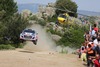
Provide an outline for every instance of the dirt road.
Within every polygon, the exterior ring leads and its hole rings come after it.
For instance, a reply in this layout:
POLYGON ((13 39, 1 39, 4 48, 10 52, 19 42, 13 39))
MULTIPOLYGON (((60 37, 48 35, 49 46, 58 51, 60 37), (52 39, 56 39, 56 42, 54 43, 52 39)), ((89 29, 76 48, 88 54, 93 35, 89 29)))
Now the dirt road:
POLYGON ((31 28, 36 30, 38 32, 39 38, 37 45, 35 45, 31 42, 27 42, 27 43, 23 49, 10 50, 6 51, 0 51, 0 67, 84 67, 81 62, 77 57, 76 55, 68 54, 61 54, 57 52, 56 53, 56 48, 55 44, 46 32, 41 26, 37 25, 33 25, 31 28))
POLYGON ((77 56, 70 54, 66 55, 68 54, 60 54, 52 52, 51 53, 49 52, 38 52, 34 51, 36 52, 21 49, 17 49, 17 50, 4 51, 0 51, 0 67, 84 67, 81 62, 77 59, 77 56))

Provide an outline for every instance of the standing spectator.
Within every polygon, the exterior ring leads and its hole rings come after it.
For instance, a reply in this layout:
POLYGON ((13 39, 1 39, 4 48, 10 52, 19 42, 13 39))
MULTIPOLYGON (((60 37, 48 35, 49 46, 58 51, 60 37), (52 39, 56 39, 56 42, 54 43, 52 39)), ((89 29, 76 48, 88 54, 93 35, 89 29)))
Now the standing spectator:
POLYGON ((97 32, 93 29, 95 28, 92 28, 91 35, 94 36, 95 36, 95 32, 97 32))
POLYGON ((98 28, 96 24, 94 24, 94 29, 97 33, 99 29, 98 28))
POLYGON ((97 55, 98 53, 100 56, 100 38, 97 38, 98 43, 95 49, 97 55))

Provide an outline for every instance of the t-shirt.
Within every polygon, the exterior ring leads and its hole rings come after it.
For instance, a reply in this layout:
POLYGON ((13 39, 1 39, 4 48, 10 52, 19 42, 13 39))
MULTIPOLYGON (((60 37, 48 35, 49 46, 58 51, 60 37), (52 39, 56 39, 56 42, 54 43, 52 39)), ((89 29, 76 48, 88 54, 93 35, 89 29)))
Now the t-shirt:
POLYGON ((98 28, 96 27, 93 29, 97 32, 98 32, 98 28))
POLYGON ((95 56, 95 51, 91 48, 87 48, 87 52, 88 56, 95 56))
POLYGON ((98 42, 96 38, 93 42, 95 47, 96 45, 97 47, 98 42))
POLYGON ((97 58, 94 62, 95 67, 100 67, 100 64, 98 59, 97 58))
POLYGON ((95 49, 95 51, 98 52, 96 53, 100 55, 100 47, 98 45, 95 49))
POLYGON ((94 36, 95 34, 95 30, 92 30, 92 31, 91 35, 94 36))

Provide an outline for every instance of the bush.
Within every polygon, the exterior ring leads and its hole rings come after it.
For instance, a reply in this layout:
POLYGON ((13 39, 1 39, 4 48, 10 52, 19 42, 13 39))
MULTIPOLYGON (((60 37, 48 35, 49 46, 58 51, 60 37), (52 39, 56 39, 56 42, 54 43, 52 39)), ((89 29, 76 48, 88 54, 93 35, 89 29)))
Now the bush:
POLYGON ((20 43, 22 44, 19 44, 18 48, 23 48, 25 43, 20 43))
POLYGON ((58 45, 62 45, 63 44, 65 46, 67 46, 76 48, 80 47, 82 42, 84 42, 84 36, 83 38, 84 32, 83 28, 76 26, 76 28, 74 27, 75 28, 71 28, 67 31, 66 31, 61 39, 58 43, 58 45))
POLYGON ((38 24, 43 25, 41 26, 45 26, 46 25, 46 21, 42 20, 38 20, 38 24))
POLYGON ((48 21, 51 22, 56 22, 57 20, 57 15, 56 14, 51 17, 48 17, 48 21))
POLYGON ((61 36, 64 35, 59 31, 52 30, 54 29, 52 28, 48 29, 47 28, 47 32, 51 32, 49 33, 54 34, 61 36))
POLYGON ((32 16, 31 17, 30 15, 29 20, 36 20, 37 22, 38 18, 34 15, 32 16))
POLYGON ((11 46, 12 45, 7 45, 1 44, 0 46, 0 50, 8 50, 12 49, 11 50, 16 48, 11 46))

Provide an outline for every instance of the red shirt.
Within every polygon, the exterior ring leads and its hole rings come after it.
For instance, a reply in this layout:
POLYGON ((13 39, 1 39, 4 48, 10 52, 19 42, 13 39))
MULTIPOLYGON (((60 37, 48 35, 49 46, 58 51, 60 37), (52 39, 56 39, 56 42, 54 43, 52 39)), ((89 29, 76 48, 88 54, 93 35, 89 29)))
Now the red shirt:
POLYGON ((100 67, 100 64, 98 60, 97 59, 94 61, 95 67, 100 67))
POLYGON ((96 27, 93 29, 97 32, 98 32, 98 28, 96 27))

